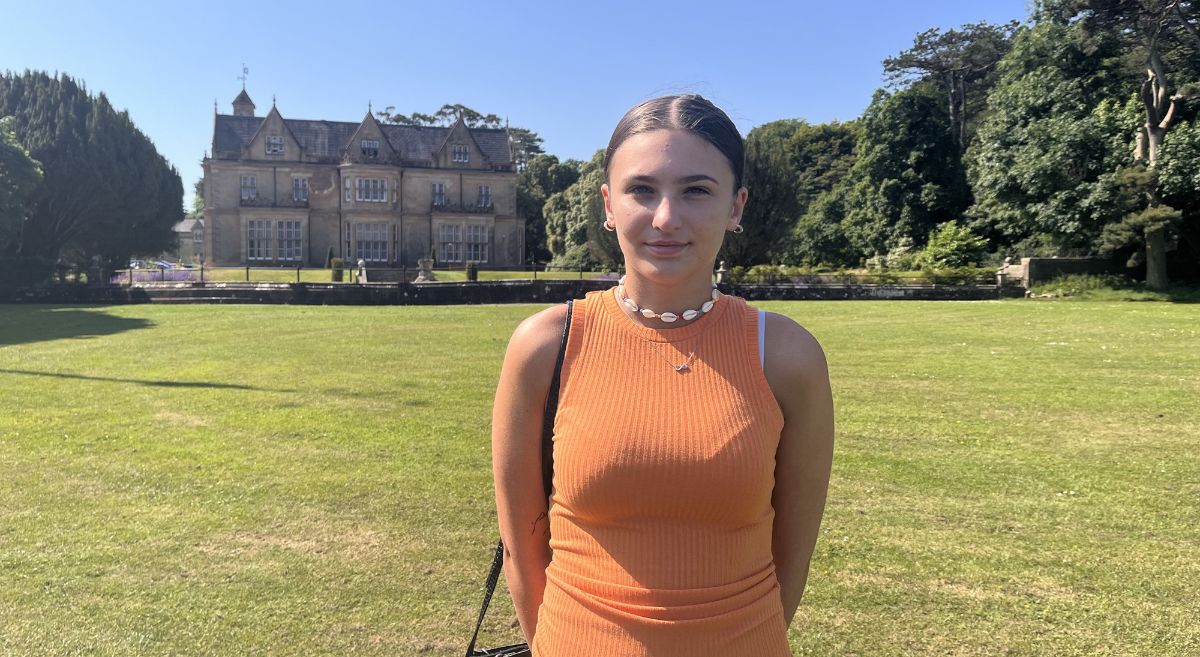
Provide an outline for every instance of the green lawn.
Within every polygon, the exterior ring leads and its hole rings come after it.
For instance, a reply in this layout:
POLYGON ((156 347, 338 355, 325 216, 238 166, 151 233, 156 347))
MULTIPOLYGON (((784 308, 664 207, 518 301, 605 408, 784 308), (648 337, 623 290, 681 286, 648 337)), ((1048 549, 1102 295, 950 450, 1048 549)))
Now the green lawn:
MULTIPOLYGON (((184 306, 57 307, 0 305, 0 655, 456 655, 463 650, 496 534, 489 464, 489 403, 506 339, 535 306, 407 307, 184 306)), ((795 317, 822 341, 829 357, 837 405, 838 441, 829 506, 806 597, 790 633, 796 655, 1179 656, 1200 654, 1200 309, 1194 304, 1012 300, 984 302, 776 302, 763 307, 795 317)), ((488 626, 491 645, 517 637, 504 596, 488 626)))

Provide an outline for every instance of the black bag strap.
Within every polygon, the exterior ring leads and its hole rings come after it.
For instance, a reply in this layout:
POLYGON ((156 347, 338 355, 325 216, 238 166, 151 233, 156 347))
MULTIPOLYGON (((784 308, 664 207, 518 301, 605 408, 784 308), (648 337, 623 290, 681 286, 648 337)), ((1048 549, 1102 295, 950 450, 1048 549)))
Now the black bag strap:
MULTIPOLYGON (((573 300, 568 300, 561 340, 545 406, 541 445, 543 482, 547 503, 552 492, 553 452, 552 446, 554 422, 557 410, 562 367, 564 359, 573 310, 573 300)), ((502 538, 497 544, 491 566, 485 584, 485 593, 474 631, 466 651, 467 657, 473 656, 475 647, 481 627, 502 571, 504 551, 502 538)))

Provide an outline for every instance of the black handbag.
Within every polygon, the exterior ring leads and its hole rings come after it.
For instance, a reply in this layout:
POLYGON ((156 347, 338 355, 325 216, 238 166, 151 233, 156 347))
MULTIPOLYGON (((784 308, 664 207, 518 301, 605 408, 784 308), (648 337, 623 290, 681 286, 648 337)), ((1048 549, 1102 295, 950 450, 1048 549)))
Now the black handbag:
MULTIPOLYGON (((548 501, 552 491, 553 454, 552 449, 553 428, 558 402, 561 373, 573 309, 573 302, 568 300, 561 341, 545 407, 542 434, 542 476, 545 493, 548 501)), ((475 628, 466 651, 466 657, 530 657, 531 650, 528 644, 523 642, 493 649, 476 649, 477 640, 488 608, 502 571, 504 550, 503 543, 501 539, 497 544, 491 566, 485 584, 485 592, 475 628)))

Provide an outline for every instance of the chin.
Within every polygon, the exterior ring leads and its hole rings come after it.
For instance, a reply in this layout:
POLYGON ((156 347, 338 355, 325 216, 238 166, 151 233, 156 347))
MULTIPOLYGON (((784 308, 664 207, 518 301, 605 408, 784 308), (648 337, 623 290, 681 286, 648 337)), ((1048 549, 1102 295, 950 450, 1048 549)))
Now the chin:
POLYGON ((671 260, 663 261, 644 261, 632 266, 627 263, 627 271, 632 271, 642 278, 661 283, 673 283, 704 275, 704 268, 692 263, 688 263, 671 260))

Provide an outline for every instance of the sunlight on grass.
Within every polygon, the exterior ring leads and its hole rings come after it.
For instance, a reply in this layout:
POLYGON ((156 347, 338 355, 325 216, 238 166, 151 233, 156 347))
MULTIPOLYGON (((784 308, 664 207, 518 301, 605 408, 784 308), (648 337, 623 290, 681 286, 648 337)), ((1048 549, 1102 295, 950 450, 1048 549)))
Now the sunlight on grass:
MULTIPOLYGON (((0 654, 9 655, 327 655, 462 654, 496 536, 488 438, 491 396, 508 335, 536 306, 428 307, 175 306, 134 305, 115 307, 0 306, 0 654)), ((1200 404, 1200 327, 1191 304, 1011 301, 987 302, 771 302, 762 307, 789 315, 810 329, 826 347, 836 396, 838 441, 829 505, 806 597, 789 635, 796 655, 1188 655, 1200 652, 1195 591, 1200 587, 1200 404)), ((502 594, 486 628, 492 644, 516 640, 511 605, 502 594)))

